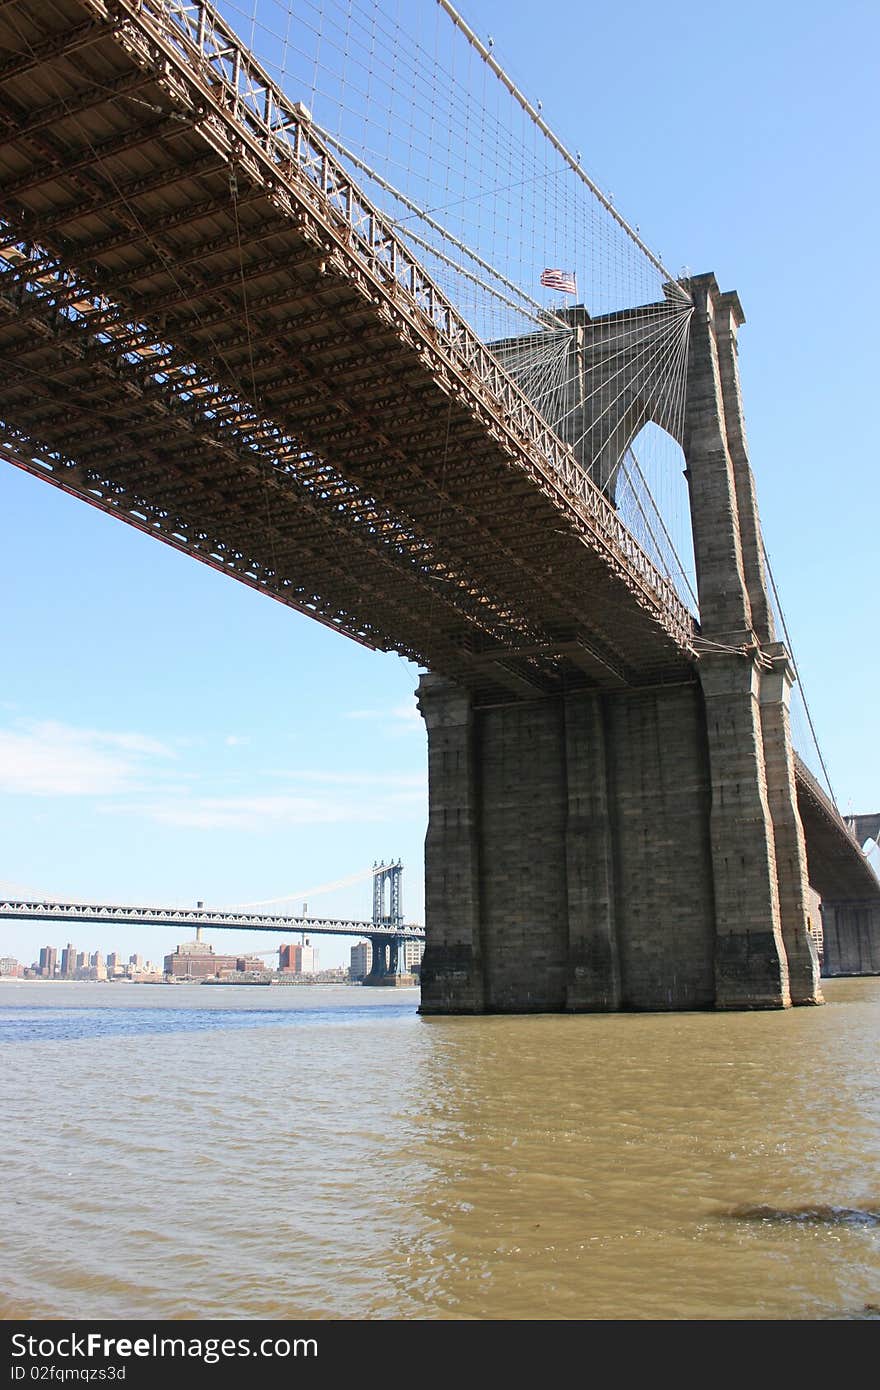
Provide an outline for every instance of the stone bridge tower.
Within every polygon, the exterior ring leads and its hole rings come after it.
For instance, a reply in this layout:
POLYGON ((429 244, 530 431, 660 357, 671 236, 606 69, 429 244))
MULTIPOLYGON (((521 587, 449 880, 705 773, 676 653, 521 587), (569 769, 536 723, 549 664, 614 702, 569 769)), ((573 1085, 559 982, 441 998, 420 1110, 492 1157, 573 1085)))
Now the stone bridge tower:
MULTIPOLYGON (((692 297, 686 409, 675 434, 685 453, 701 617, 700 657, 691 679, 652 688, 584 689, 481 709, 468 691, 430 673, 420 680, 419 703, 428 729, 430 798, 426 853, 426 948, 422 969, 422 1012, 433 1013, 780 1007, 821 1002, 817 953, 808 926, 807 860, 797 804, 789 715, 792 669, 785 647, 775 640, 765 578, 754 482, 748 457, 737 363, 737 332, 744 319, 736 294, 720 292, 712 274, 685 282, 692 297)), ((626 449, 648 419, 671 431, 662 401, 632 379, 605 415, 584 465, 608 486, 626 449)), ((669 307, 662 304, 594 320, 573 310, 573 349, 594 372, 613 333, 645 331, 641 324, 669 307)), ((583 434, 588 400, 565 404, 573 438, 583 434)))

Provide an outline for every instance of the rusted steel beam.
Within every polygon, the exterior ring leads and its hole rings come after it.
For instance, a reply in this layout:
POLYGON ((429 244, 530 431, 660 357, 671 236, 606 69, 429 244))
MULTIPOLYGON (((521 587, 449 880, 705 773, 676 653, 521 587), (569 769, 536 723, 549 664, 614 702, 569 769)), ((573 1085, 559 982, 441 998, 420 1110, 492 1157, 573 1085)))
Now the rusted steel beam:
POLYGON ((8 134, 0 133, 0 150, 21 140, 42 132, 54 125, 86 113, 115 99, 129 97, 154 83, 152 75, 137 72, 105 82, 100 88, 92 88, 78 98, 66 98, 41 108, 27 119, 16 122, 8 116, 4 117, 8 134))
MULTIPOLYGON (((91 173, 97 168, 99 178, 103 181, 110 177, 101 171, 101 165, 112 159, 131 154, 146 145, 158 140, 181 135, 191 135, 191 131, 174 116, 164 116, 123 135, 97 144, 87 141, 86 152, 78 158, 71 158, 69 153, 62 167, 54 167, 37 171, 36 177, 32 174, 15 182, 0 186, 0 197, 7 203, 24 200, 47 184, 67 180, 82 170, 91 173)), ((110 189, 116 191, 111 178, 110 189)))
MULTIPOLYGON (((185 291, 181 285, 176 292, 152 296, 131 294, 127 297, 131 312, 144 319, 149 319, 168 310, 179 310, 204 298, 214 298, 228 290, 237 289, 268 276, 306 265, 319 259, 315 252, 310 250, 275 254, 259 262, 237 266, 221 275, 206 273, 199 283, 192 283, 185 291)), ((168 268, 168 273, 176 274, 179 268, 175 265, 168 268)), ((243 311, 239 305, 239 315, 243 311)))
POLYGON ((0 85, 13 80, 60 57, 67 57, 107 37, 113 28, 113 20, 108 18, 90 20, 68 29, 37 44, 26 44, 22 52, 0 64, 0 85))
MULTIPOLYGON (((149 223, 149 243, 152 247, 157 239, 217 215, 230 212, 227 192, 225 188, 222 195, 205 196, 199 201, 191 200, 184 208, 158 215, 151 213, 149 223)), ((95 264, 116 252, 145 243, 144 227, 128 228, 90 240, 85 238, 77 240, 74 252, 59 257, 59 267, 64 270, 74 270, 85 264, 95 264)), ((219 166, 213 161, 208 168, 199 172, 193 163, 187 166, 182 176, 187 183, 199 183, 203 174, 208 175, 216 171, 219 166)), ((266 199, 263 190, 239 195, 238 206, 240 211, 266 199)), ((278 216, 279 230, 289 226, 289 218, 278 216)), ((167 257, 154 257, 153 263, 159 266, 167 264, 167 257)), ((177 251, 177 243, 168 243, 169 250, 177 251)))
MULTIPOLYGON (((109 295, 125 294, 128 298, 137 292, 132 289, 140 281, 169 273, 169 262, 173 265, 174 272, 179 274, 215 257, 238 247, 239 235, 233 231, 216 237, 193 248, 177 248, 172 260, 168 254, 156 256, 137 265, 128 266, 125 273, 101 279, 102 290, 109 295)), ((278 217, 274 222, 262 223, 258 231, 250 230, 243 244, 248 251, 257 244, 289 231, 289 221, 278 217)), ((215 199, 212 206, 215 215, 224 212, 231 216, 229 206, 215 199)), ((88 251, 89 257, 106 256, 108 251, 99 246, 88 251)), ((153 243, 157 234, 157 224, 151 220, 149 241, 153 243)), ((128 239, 128 245, 146 241, 141 231, 140 237, 128 239)), ((72 268, 83 259, 79 256, 76 263, 71 264, 64 259, 58 264, 72 268)))
MULTIPOLYGON (((24 242, 39 240, 46 244, 59 230, 94 216, 103 216, 120 208, 128 208, 139 199, 191 180, 199 179, 225 168, 225 161, 216 152, 212 151, 195 159, 125 181, 116 179, 112 188, 104 186, 87 199, 79 198, 59 209, 49 217, 23 213, 16 219, 8 211, 4 214, 10 233, 24 242)), ((149 232, 145 228, 140 235, 146 240, 149 232)), ((131 235, 131 228, 126 228, 126 235, 131 235)))
MULTIPOLYGON (((90 411, 84 425, 84 434, 89 446, 87 453, 89 467, 100 469, 104 458, 119 477, 128 471, 123 455, 126 445, 134 447, 138 454, 138 474, 142 476, 144 460, 151 462, 154 475, 166 475, 172 464, 160 451, 145 448, 137 437, 139 430, 145 428, 154 436, 156 429, 156 418, 154 413, 147 419, 135 424, 129 420, 123 421, 117 411, 112 430, 106 432, 106 443, 102 445, 101 439, 96 437, 90 411)), ((192 471, 192 451, 187 444, 186 462, 179 465, 185 472, 187 490, 191 496, 215 491, 214 480, 201 479, 192 471)), ((386 517, 381 538, 383 561, 394 559, 387 548, 388 537, 400 524, 386 517)), ((61 438, 75 440, 81 432, 70 427, 69 418, 61 412, 61 438)), ((491 609, 486 608, 484 595, 480 606, 475 608, 469 621, 478 617, 484 622, 491 617, 491 609)), ((449 606, 449 595, 430 587, 431 600, 444 608, 449 606)), ((253 454, 248 451, 238 457, 239 464, 244 463, 253 471, 253 454)), ((350 526, 339 522, 338 514, 329 513, 330 519, 335 519, 339 530, 351 537, 350 526)), ((460 593, 451 610, 466 618, 460 593)), ((413 552, 421 548, 414 542, 409 542, 408 549, 413 552)), ((374 520, 377 511, 371 508, 374 520)), ((315 515, 324 515, 320 509, 315 515)), ((399 599, 395 606, 400 607, 399 599)))

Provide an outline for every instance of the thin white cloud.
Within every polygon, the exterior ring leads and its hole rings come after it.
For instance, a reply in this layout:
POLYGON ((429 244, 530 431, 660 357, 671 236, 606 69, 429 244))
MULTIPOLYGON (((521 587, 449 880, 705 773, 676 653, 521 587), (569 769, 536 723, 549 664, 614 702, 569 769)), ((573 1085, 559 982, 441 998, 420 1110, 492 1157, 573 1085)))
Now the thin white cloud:
POLYGON ((235 735, 227 735, 223 741, 227 747, 247 746, 251 741, 249 736, 235 735))
MULTIPOLYGON (((87 731, 69 731, 74 733, 78 732, 85 738, 110 747, 119 748, 125 751, 148 756, 175 757, 174 752, 168 745, 155 739, 140 734, 87 731)), ((65 726, 48 726, 62 728, 65 726)))
POLYGON ((123 814, 163 825, 200 830, 242 830, 259 834, 286 827, 387 821, 402 816, 422 817, 428 796, 424 772, 372 772, 306 768, 293 771, 265 771, 250 785, 232 788, 227 777, 220 795, 197 794, 201 774, 185 767, 171 746, 140 733, 75 728, 57 721, 18 721, 0 729, 0 791, 45 798, 74 796, 96 798, 95 811, 103 815, 123 814))
POLYGON ((289 795, 229 797, 198 797, 119 808, 134 811, 161 824, 198 829, 222 830, 229 829, 257 832, 275 830, 280 826, 291 826, 386 820, 406 806, 421 806, 424 799, 420 793, 410 791, 396 795, 364 801, 362 797, 352 798, 312 797, 289 795))
POLYGON ((410 773, 358 772, 293 769, 271 769, 261 775, 293 781, 357 788, 385 788, 405 790, 427 789, 427 772, 410 773))
POLYGON ((0 791, 39 796, 73 796, 106 795, 132 790, 145 767, 153 759, 174 757, 172 751, 164 743, 137 733, 79 729, 54 721, 18 721, 12 728, 0 729, 0 791))
POLYGON ((415 697, 389 708, 349 710, 345 715, 346 719, 381 722, 385 727, 385 732, 392 733, 408 732, 423 729, 423 723, 415 697))
POLYGON ((409 700, 393 707, 391 711, 392 716, 395 720, 423 728, 422 717, 415 696, 412 696, 409 700))

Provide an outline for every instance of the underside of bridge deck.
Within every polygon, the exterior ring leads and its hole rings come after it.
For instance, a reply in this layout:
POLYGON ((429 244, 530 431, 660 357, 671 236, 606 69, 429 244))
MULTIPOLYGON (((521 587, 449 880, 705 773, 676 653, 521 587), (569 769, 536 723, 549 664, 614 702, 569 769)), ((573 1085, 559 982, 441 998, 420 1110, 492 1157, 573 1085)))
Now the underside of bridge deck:
POLYGON ((617 520, 614 511, 485 350, 408 262, 377 214, 357 202, 348 179, 294 108, 265 83, 266 120, 158 4, 93 0, 18 0, 0 10, 0 155, 0 355, 7 454, 66 488, 371 646, 396 651, 491 695, 676 681, 693 665, 693 620, 617 520), (559 466, 540 447, 548 439, 559 466))
MULTIPOLYGON (((798 804, 806 841, 810 883, 821 899, 822 940, 822 972, 825 976, 880 974, 880 884, 869 862, 861 851, 861 843, 852 826, 843 822, 836 808, 806 767, 798 764, 798 804)), ((876 834, 880 824, 880 817, 855 818, 867 839, 871 830, 876 834)))

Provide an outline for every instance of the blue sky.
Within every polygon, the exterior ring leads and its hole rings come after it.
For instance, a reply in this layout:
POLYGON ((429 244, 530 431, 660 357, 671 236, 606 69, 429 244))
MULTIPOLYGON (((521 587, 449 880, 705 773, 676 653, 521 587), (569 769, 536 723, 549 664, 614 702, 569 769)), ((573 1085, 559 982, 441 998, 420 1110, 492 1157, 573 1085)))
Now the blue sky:
MULTIPOLYGON (((880 807, 880 745, 876 726, 880 592, 877 452, 871 410, 880 365, 873 319, 878 298, 877 64, 880 14, 875 4, 694 4, 591 6, 472 0, 462 11, 531 98, 543 100, 544 116, 669 266, 715 272, 723 289, 738 289, 748 319, 739 337, 746 418, 764 530, 811 709, 841 809, 871 811, 880 807)), ((291 894, 317 912, 369 916, 368 879, 319 895, 310 890, 353 875, 384 855, 403 859, 405 915, 422 921, 422 853, 426 817, 425 740, 412 698, 418 671, 399 658, 372 653, 8 466, 0 463, 0 886, 91 899, 223 904, 291 894)), ((76 945, 160 955, 173 946, 178 933, 93 931, 75 934, 76 945)), ((66 931, 0 924, 0 950, 30 961, 45 938, 61 947, 66 931)), ((349 942, 322 943, 322 964, 346 960, 349 942)), ((218 935, 220 949, 254 939, 218 935)))

